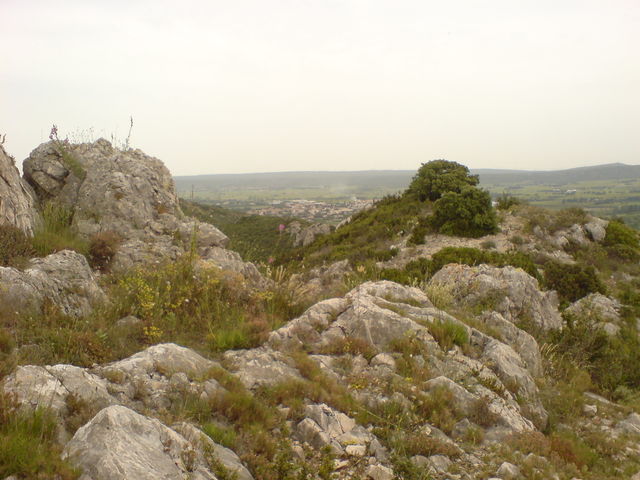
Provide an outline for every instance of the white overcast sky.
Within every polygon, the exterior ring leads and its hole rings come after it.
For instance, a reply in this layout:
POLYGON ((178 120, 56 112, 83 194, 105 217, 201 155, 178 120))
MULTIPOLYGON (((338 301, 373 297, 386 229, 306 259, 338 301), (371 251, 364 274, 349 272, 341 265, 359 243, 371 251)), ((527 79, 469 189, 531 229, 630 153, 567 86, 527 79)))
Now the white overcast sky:
POLYGON ((127 135, 130 114, 134 119, 131 144, 163 160, 175 175, 305 170, 417 169, 422 162, 437 158, 452 159, 473 168, 555 169, 615 162, 640 164, 640 0, 223 0, 45 0, 0 0, 0 133, 6 133, 5 147, 20 163, 47 135, 52 124, 57 124, 61 135, 81 140, 114 135, 122 141, 127 135))

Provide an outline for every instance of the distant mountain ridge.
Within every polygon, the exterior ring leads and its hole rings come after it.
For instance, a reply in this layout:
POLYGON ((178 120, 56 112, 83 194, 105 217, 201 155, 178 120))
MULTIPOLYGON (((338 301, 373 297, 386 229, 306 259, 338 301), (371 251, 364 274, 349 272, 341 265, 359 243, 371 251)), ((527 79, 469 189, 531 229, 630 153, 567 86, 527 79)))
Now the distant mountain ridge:
MULTIPOLYGON (((416 171, 410 170, 367 170, 363 171, 310 171, 274 172, 239 174, 217 174, 174 177, 177 189, 184 193, 192 188, 196 190, 207 189, 246 188, 286 188, 292 185, 310 187, 345 185, 360 186, 379 185, 400 190, 405 188, 416 171)), ((471 173, 480 175, 481 184, 519 184, 523 183, 536 184, 562 184, 562 183, 599 180, 620 180, 640 177, 640 165, 630 165, 618 163, 550 171, 538 171, 499 169, 472 169, 471 173)))
POLYGON ((480 175, 481 182, 486 184, 525 183, 539 184, 546 183, 559 184, 598 180, 616 180, 636 178, 640 177, 640 165, 630 165, 619 163, 611 163, 595 166, 579 167, 570 169, 547 171, 498 170, 486 169, 482 169, 472 170, 473 173, 480 175))

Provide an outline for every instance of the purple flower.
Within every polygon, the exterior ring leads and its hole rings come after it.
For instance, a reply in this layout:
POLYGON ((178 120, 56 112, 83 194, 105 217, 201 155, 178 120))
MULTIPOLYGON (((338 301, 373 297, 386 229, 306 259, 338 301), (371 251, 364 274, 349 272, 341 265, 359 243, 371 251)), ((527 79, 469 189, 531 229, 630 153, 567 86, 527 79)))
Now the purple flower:
POLYGON ((51 129, 50 134, 49 136, 50 140, 56 140, 57 138, 58 130, 56 125, 54 124, 51 129))
POLYGON ((278 228, 279 232, 281 232, 285 230, 286 226, 284 224, 280 224, 278 228))

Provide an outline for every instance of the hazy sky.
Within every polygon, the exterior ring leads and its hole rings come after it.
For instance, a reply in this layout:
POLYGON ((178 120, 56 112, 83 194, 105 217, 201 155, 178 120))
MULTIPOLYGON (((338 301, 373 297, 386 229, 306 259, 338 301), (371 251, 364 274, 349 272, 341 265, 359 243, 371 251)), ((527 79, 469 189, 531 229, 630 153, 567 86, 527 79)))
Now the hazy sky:
POLYGON ((2 54, 0 68, 0 133, 7 133, 5 148, 20 162, 46 137, 53 122, 62 134, 79 140, 115 136, 122 142, 127 135, 130 114, 134 119, 131 144, 163 160, 175 175, 268 171, 311 170, 417 169, 421 162, 443 157, 476 168, 554 169, 614 162, 640 164, 640 0, 323 0, 201 0, 0 0, 2 54))

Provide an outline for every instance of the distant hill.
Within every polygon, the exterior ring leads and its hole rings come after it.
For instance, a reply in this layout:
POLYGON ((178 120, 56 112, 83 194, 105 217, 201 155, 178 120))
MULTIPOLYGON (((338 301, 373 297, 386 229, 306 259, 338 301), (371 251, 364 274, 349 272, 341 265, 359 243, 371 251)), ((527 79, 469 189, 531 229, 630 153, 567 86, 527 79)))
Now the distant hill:
MULTIPOLYGON (((266 211, 278 202, 295 199, 313 200, 333 204, 345 204, 355 197, 361 199, 376 199, 405 190, 416 172, 407 170, 372 170, 366 171, 331 172, 323 171, 184 176, 175 177, 177 190, 181 197, 241 210, 266 211)), ((501 169, 476 169, 471 172, 480 176, 480 185, 491 192, 494 197, 507 193, 518 197, 534 205, 555 209, 574 207, 584 208, 596 215, 607 217, 618 216, 634 227, 640 228, 640 165, 628 165, 619 163, 551 171, 532 171, 501 169)))
POLYGON ((563 170, 549 171, 496 170, 488 169, 471 170, 480 176, 481 184, 520 184, 524 183, 531 184, 560 184, 590 181, 615 180, 626 180, 640 177, 640 165, 628 165, 620 163, 613 163, 601 165, 575 168, 563 170))
MULTIPOLYGON (((182 194, 189 193, 193 187, 194 192, 251 189, 329 188, 338 189, 348 187, 354 191, 365 189, 374 189, 379 188, 403 190, 416 172, 412 170, 368 170, 339 172, 331 171, 276 172, 266 173, 230 174, 183 176, 174 177, 178 191, 182 194)), ((640 165, 628 165, 619 163, 552 171, 536 171, 497 169, 471 169, 472 173, 480 176, 481 184, 559 184, 599 180, 626 180, 640 177, 640 165)))

